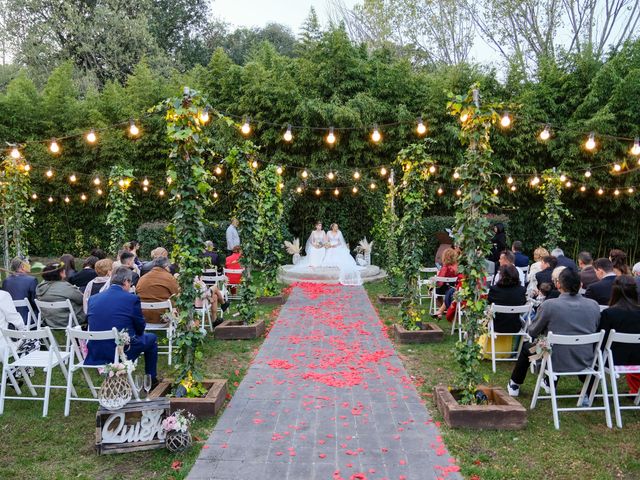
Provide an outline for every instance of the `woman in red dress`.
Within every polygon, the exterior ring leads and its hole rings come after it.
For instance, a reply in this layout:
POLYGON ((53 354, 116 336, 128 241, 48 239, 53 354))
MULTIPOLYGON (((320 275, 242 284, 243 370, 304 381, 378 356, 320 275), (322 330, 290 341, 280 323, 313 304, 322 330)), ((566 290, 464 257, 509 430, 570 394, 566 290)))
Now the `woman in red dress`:
MULTIPOLYGON (((226 257, 225 264, 225 268, 228 269, 238 270, 243 268, 240 262, 242 251, 240 245, 235 245, 237 246, 233 247, 232 254, 226 257)), ((232 285, 239 285, 241 281, 242 274, 238 273, 227 273, 228 283, 232 285)), ((231 287, 231 294, 235 295, 236 291, 236 287, 231 287)))

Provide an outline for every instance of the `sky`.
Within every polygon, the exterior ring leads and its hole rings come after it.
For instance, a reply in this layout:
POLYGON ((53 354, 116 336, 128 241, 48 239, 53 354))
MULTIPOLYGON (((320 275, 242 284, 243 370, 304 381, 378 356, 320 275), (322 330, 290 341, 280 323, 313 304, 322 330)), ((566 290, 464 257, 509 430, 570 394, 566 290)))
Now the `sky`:
MULTIPOLYGON (((321 23, 326 24, 328 17, 327 0, 212 0, 212 10, 214 16, 235 26, 250 27, 257 26, 261 27, 268 23, 279 23, 289 26, 296 34, 308 15, 311 7, 315 8, 321 23)), ((356 4, 359 0, 343 0, 349 8, 356 4)))

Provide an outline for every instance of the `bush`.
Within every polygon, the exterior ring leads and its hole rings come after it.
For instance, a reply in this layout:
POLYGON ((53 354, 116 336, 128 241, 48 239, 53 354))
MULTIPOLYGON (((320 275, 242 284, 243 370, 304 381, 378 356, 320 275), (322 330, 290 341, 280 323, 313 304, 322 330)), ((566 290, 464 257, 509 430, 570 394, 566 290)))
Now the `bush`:
POLYGON ((167 222, 148 222, 139 226, 136 232, 136 239, 141 245, 139 253, 139 258, 150 259, 150 252, 157 247, 161 246, 168 250, 170 254, 173 247, 174 241, 171 235, 167 230, 169 223, 167 222))

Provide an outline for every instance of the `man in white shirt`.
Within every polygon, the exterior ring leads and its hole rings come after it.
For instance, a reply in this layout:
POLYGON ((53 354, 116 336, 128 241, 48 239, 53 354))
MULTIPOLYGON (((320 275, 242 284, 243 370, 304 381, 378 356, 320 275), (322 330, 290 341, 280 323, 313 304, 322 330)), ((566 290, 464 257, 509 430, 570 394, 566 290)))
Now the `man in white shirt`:
MULTIPOLYGON (((506 265, 511 265, 515 266, 515 255, 511 250, 506 250, 500 253, 499 262, 499 266, 506 265)), ((525 287, 525 276, 523 271, 516 267, 518 271, 521 285, 525 287)), ((492 285, 496 285, 500 277, 499 273, 496 273, 493 280, 492 285)))
POLYGON ((227 255, 230 255, 234 247, 240 245, 240 239, 239 234, 237 228, 240 222, 236 218, 232 218, 229 226, 226 231, 227 255))

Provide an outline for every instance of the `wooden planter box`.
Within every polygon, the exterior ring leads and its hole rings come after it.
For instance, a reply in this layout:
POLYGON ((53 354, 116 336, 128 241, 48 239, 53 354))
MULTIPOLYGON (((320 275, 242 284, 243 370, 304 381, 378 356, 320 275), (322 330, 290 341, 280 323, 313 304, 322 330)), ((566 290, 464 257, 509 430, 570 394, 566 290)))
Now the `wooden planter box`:
POLYGON ((444 331, 437 325, 433 323, 425 323, 423 329, 419 330, 406 330, 401 324, 395 324, 393 325, 395 340, 402 344, 428 343, 439 342, 444 339, 444 331))
POLYGON ((378 295, 378 302, 382 304, 391 305, 399 305, 404 299, 404 297, 396 297, 390 296, 378 295))
POLYGON ((488 429, 501 430, 515 430, 524 428, 527 424, 526 409, 516 400, 508 395, 506 391, 498 387, 479 386, 478 389, 483 391, 487 396, 491 405, 460 405, 446 386, 438 384, 435 388, 435 397, 438 408, 442 414, 447 425, 453 428, 488 429))
POLYGON ((255 324, 245 325, 241 320, 225 320, 214 329, 214 338, 222 340, 254 339, 263 335, 265 331, 266 327, 264 320, 258 320, 255 324))
MULTIPOLYGON (((206 396, 198 398, 184 398, 168 397, 170 404, 170 410, 172 413, 177 410, 183 409, 191 413, 198 418, 214 417, 220 411, 228 393, 227 386, 227 381, 222 379, 209 379, 202 382, 203 386, 208 389, 206 396)), ((167 379, 158 384, 155 389, 150 392, 150 399, 164 397, 171 392, 173 380, 167 379)))
POLYGON ((275 296, 266 296, 258 297, 257 299, 257 303, 261 305, 282 305, 285 303, 286 299, 284 295, 279 295, 275 296))

